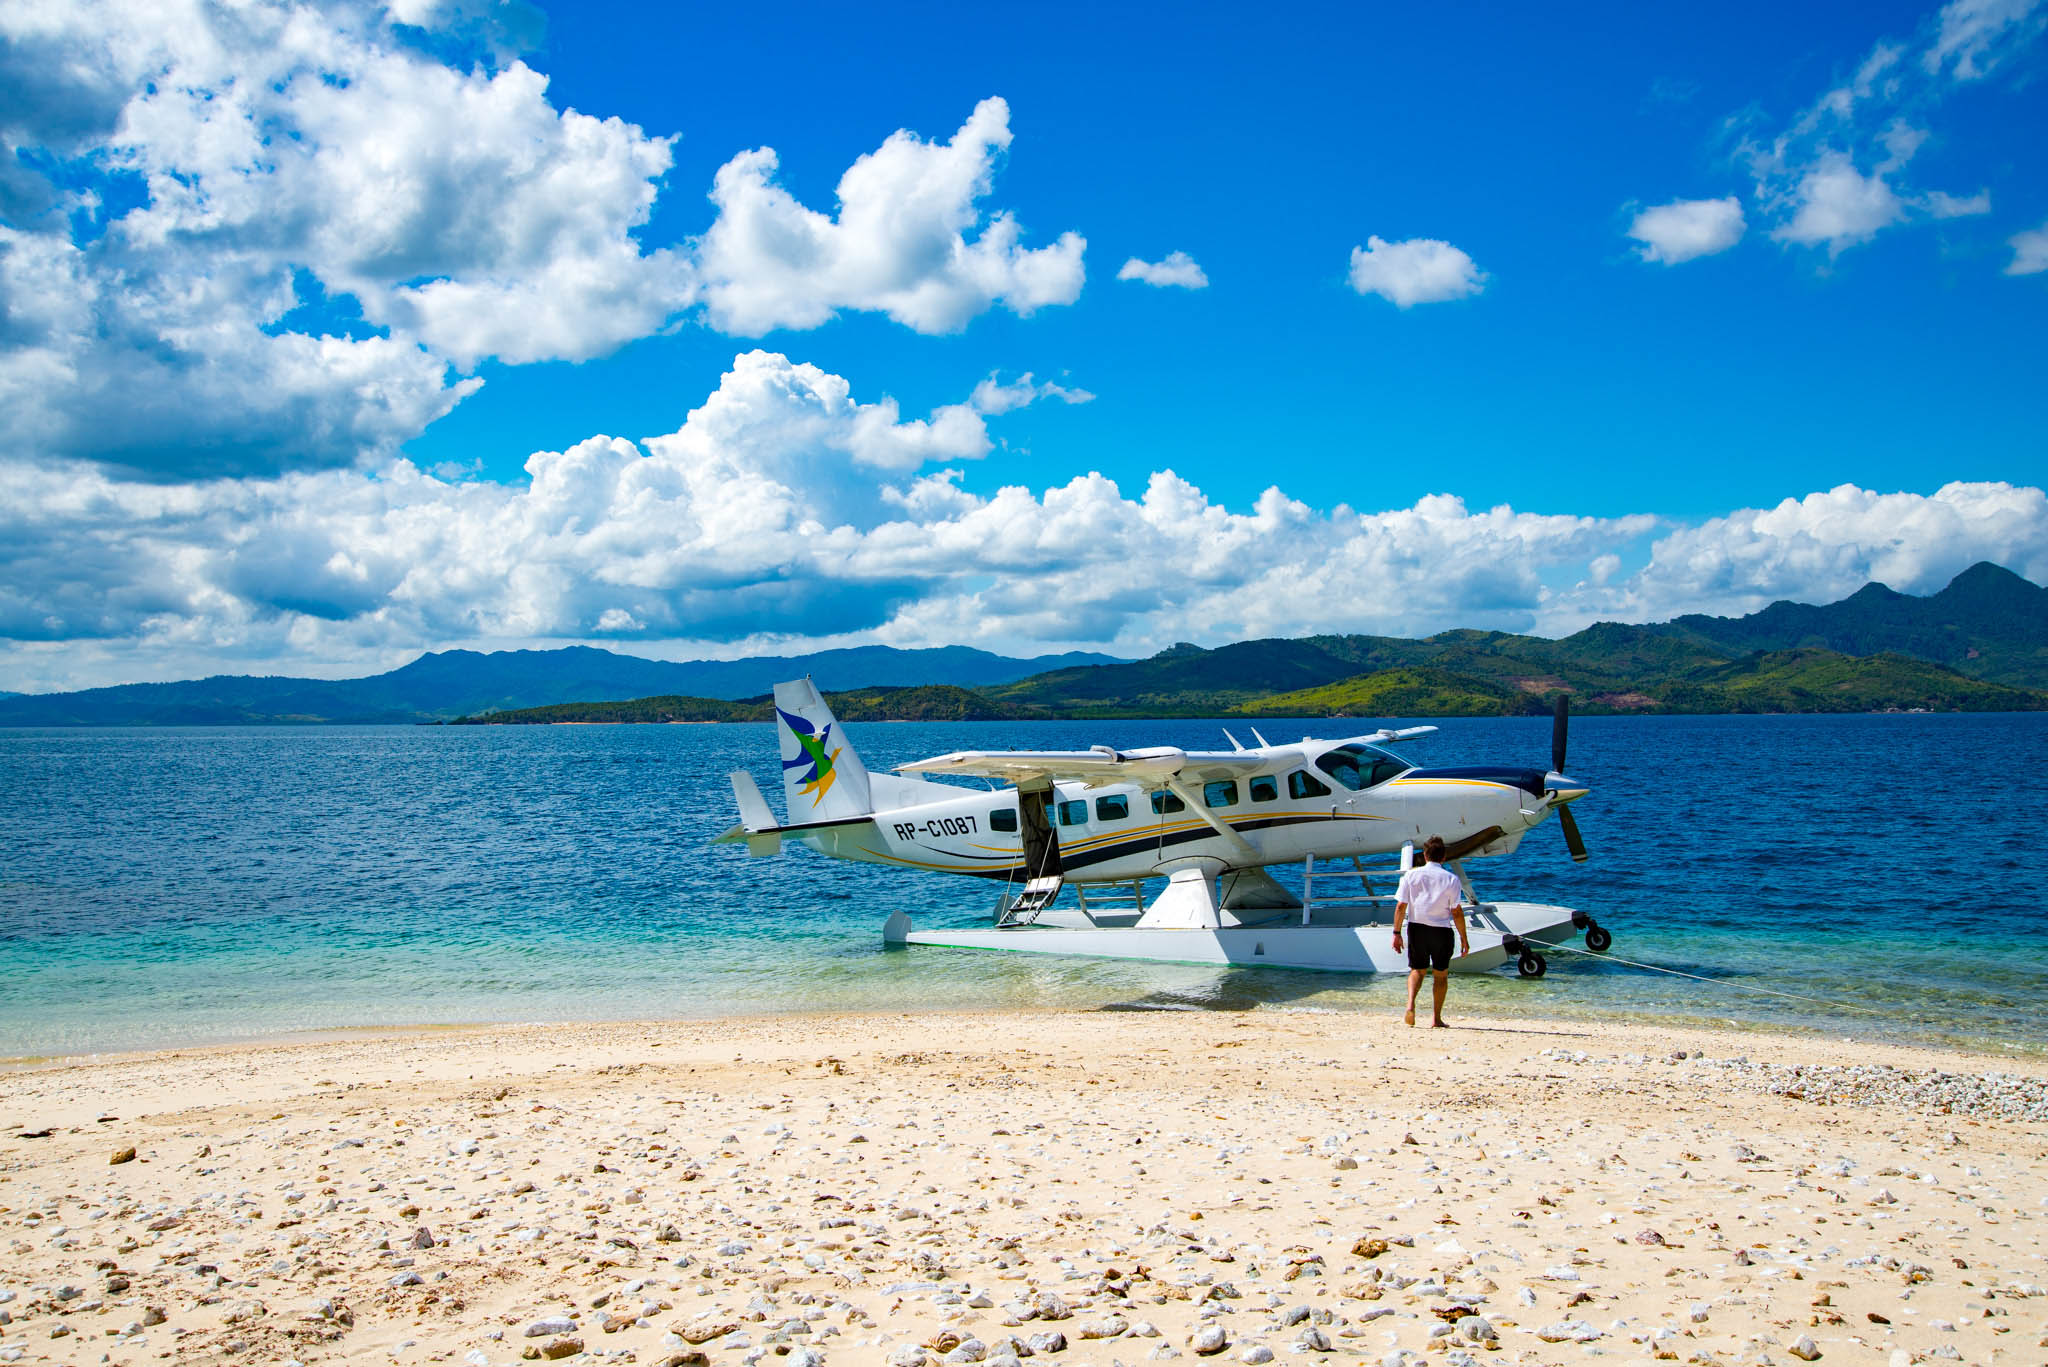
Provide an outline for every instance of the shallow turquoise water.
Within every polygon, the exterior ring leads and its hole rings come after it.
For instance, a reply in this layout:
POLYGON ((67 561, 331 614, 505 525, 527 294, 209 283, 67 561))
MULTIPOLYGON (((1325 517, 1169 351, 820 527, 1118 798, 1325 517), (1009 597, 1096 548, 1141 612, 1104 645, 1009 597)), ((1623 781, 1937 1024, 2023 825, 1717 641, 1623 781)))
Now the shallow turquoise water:
MULTIPOLYGON (((900 904, 922 919, 984 920, 995 891, 980 882, 831 862, 799 849, 769 861, 705 843, 733 821, 724 772, 750 766, 771 795, 780 791, 769 726, 229 729, 0 731, 0 1057, 175 1045, 358 1026, 968 1006, 1392 1009, 1394 981, 1265 969, 1209 969, 881 947, 881 919, 900 904)), ((1702 1019, 2038 1052, 2048 1048, 2048 864, 2038 847, 2048 715, 1586 718, 1574 721, 1570 770, 1595 788, 1578 809, 1594 860, 1574 866, 1549 828, 1509 859, 1473 865, 1482 895, 1579 905, 1616 932, 1615 954, 1727 981, 1711 986, 1559 953, 1546 979, 1458 981, 1453 1003, 1468 1010, 1702 1019)), ((959 748, 1221 743, 1216 723, 856 724, 849 734, 872 768, 959 748)), ((1547 763, 1547 720, 1454 720, 1410 751, 1427 762, 1547 763)), ((1341 733, 1346 723, 1260 724, 1269 737, 1341 733)))

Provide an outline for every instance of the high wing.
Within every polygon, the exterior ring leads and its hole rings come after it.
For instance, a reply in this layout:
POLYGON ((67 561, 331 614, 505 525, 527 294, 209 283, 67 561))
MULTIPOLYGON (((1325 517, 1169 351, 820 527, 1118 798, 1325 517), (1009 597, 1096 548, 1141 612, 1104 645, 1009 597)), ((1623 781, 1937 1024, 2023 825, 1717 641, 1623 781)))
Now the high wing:
MULTIPOLYGON (((959 775, 993 779, 1020 786, 1042 781, 1100 784, 1124 782, 1162 784, 1173 778, 1221 779, 1304 763, 1305 757, 1298 748, 1278 746, 1228 752, 1191 752, 1175 747, 1154 747, 1120 750, 1102 744, 1085 751, 961 751, 897 766, 897 772, 959 775)), ((1358 739, 1368 744, 1411 739, 1436 732, 1433 726, 1382 730, 1358 739)))
POLYGON ((1174 746, 1121 750, 1099 745, 1087 751, 962 751, 897 766, 898 772, 960 775, 995 779, 1015 785, 1033 785, 1034 781, 1079 782, 1094 785, 1117 783, 1162 784, 1181 776, 1211 779, 1253 773, 1300 758, 1297 752, 1282 750, 1230 752, 1188 752, 1174 746))

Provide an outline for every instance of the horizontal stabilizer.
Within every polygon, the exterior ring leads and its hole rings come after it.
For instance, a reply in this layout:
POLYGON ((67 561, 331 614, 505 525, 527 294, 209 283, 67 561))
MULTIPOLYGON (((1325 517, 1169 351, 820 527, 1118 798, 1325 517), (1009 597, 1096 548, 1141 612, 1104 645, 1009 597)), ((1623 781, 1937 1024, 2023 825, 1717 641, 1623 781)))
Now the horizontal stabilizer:
POLYGON ((744 839, 751 854, 758 857, 779 854, 781 847, 779 828, 772 813, 751 774, 744 770, 731 772, 729 777, 740 812, 741 824, 728 831, 713 843, 722 843, 744 839))
POLYGON ((729 778, 739 810, 742 825, 749 831, 756 832, 772 830, 778 825, 753 776, 746 769, 730 772, 729 778))
POLYGON ((750 854, 759 857, 779 854, 781 847, 781 835, 779 830, 772 829, 765 832, 750 831, 743 825, 735 825, 709 842, 715 844, 745 842, 750 854))

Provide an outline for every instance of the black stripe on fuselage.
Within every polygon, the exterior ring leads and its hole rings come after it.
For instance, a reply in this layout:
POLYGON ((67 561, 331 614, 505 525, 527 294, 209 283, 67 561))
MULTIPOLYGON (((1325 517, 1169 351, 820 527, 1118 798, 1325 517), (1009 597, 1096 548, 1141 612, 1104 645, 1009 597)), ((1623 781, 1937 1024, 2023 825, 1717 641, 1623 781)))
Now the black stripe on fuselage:
MULTIPOLYGON (((1191 828, 1162 835, 1156 828, 1149 833, 1072 855, 1062 851, 1061 872, 1067 874, 1136 853, 1217 837, 1219 833, 1204 823, 1191 828)), ((1335 822, 1373 819, 1357 815, 1334 815, 1330 816, 1278 816, 1231 823, 1233 831, 1243 832, 1302 824, 1327 824, 1335 822)), ((1016 865, 1003 869, 957 871, 973 876, 1009 877, 1016 865)))

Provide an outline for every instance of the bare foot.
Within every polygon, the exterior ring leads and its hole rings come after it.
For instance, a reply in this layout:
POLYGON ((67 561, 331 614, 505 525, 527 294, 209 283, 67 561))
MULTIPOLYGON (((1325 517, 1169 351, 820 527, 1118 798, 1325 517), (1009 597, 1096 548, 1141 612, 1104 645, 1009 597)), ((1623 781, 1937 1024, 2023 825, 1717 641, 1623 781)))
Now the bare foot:
POLYGON ((1403 1019, 1405 1024, 1411 1027, 1415 1025, 1415 1014, 1412 1008, 1405 1012, 1403 1019))
POLYGON ((1432 1021, 1432 1028, 1448 1028, 1446 1023, 1442 1018, 1438 1018, 1432 1021))

